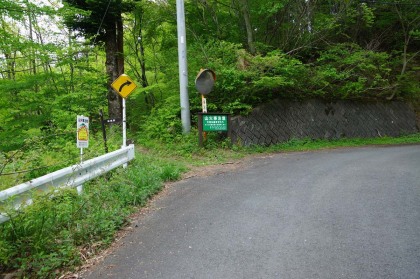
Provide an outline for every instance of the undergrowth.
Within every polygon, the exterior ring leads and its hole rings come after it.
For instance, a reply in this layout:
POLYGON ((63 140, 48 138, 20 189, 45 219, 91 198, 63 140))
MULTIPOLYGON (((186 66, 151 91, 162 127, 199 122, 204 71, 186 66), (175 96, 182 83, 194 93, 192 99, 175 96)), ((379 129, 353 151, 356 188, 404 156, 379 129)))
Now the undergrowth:
POLYGON ((0 225, 0 274, 17 269, 17 278, 55 278, 65 270, 69 270, 78 265, 112 242, 115 232, 127 223, 129 214, 134 211, 136 207, 145 205, 148 200, 162 188, 164 181, 177 180, 185 169, 182 165, 155 158, 145 154, 140 154, 127 169, 119 169, 107 178, 102 178, 85 185, 83 194, 79 196, 74 189, 66 189, 49 195, 35 196, 33 205, 27 207, 18 213, 9 211, 11 220, 0 225))
MULTIPOLYGON (((353 147, 375 145, 407 144, 411 144, 420 143, 420 133, 416 133, 418 134, 407 135, 399 137, 389 137, 367 138, 346 138, 333 140, 297 139, 293 139, 285 143, 282 143, 265 148, 264 147, 264 152, 298 151, 303 151, 316 150, 328 148, 353 147)), ((251 150, 260 151, 260 147, 251 147, 251 150)))

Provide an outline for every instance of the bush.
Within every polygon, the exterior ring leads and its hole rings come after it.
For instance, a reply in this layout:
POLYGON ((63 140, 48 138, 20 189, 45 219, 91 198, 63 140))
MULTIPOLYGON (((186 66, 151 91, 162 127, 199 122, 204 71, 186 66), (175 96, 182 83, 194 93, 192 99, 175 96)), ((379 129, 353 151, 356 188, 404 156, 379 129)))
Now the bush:
POLYGON ((264 54, 252 55, 233 44, 213 43, 205 46, 208 54, 212 55, 209 63, 216 72, 217 78, 214 90, 208 97, 208 102, 215 106, 216 110, 238 114, 245 114, 253 107, 276 98, 303 99, 307 98, 340 99, 384 99, 392 96, 410 98, 419 93, 419 84, 412 71, 398 79, 397 67, 393 57, 387 53, 363 49, 359 45, 351 43, 336 44, 325 50, 319 52, 316 60, 312 63, 303 64, 300 60, 276 50, 264 54))
POLYGON ((172 140, 176 137, 182 134, 181 112, 179 96, 178 95, 169 97, 159 106, 153 108, 149 116, 146 117, 144 121, 143 130, 141 133, 141 137, 145 137, 151 139, 158 139, 166 142, 172 140))
POLYGON ((369 50, 365 50, 355 44, 340 44, 334 46, 327 50, 320 53, 320 57, 316 61, 315 66, 311 69, 312 73, 309 83, 310 85, 308 93, 317 96, 330 99, 362 99, 371 98, 380 99, 384 98, 392 93, 394 81, 392 79, 391 58, 386 52, 376 52, 369 50))
POLYGON ((300 98, 300 88, 304 87, 302 82, 307 74, 307 69, 300 61, 279 51, 273 51, 261 56, 261 54, 254 56, 241 49, 236 46, 230 46, 229 50, 231 55, 228 59, 228 64, 224 64, 222 60, 217 58, 212 59, 217 62, 212 63, 216 72, 217 78, 214 91, 208 95, 208 103, 215 105, 216 109, 221 112, 225 112, 246 114, 253 107, 277 97, 292 98, 300 98), (234 59, 231 57, 234 53, 234 59))

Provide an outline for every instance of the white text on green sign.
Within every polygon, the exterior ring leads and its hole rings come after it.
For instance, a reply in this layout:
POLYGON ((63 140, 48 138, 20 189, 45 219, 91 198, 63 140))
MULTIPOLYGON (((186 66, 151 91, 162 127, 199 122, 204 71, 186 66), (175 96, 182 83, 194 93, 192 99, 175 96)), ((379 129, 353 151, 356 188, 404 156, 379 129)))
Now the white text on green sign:
POLYGON ((228 117, 225 115, 203 115, 203 131, 228 131, 228 117))

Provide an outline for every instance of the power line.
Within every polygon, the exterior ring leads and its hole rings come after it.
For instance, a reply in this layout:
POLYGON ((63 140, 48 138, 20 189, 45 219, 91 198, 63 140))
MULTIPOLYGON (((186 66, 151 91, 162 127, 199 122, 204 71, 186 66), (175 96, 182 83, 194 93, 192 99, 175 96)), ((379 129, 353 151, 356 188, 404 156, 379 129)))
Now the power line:
POLYGON ((414 6, 420 6, 420 3, 412 3, 396 2, 389 2, 377 1, 371 0, 373 1, 361 1, 361 3, 367 3, 383 5, 397 5, 414 6))
POLYGON ((96 41, 96 39, 99 34, 100 30, 102 26, 107 13, 110 6, 111 0, 109 0, 108 3, 107 7, 105 11, 100 24, 98 28, 97 33, 94 39, 93 44, 94 45, 96 41))

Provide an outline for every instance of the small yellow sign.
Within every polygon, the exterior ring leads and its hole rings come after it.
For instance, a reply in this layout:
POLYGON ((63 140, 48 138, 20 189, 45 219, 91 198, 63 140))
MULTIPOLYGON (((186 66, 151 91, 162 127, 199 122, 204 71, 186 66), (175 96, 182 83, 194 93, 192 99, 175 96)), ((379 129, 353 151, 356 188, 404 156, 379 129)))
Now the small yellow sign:
POLYGON ((135 90, 137 86, 134 82, 135 81, 131 80, 129 76, 125 74, 123 74, 119 76, 111 85, 114 90, 118 92, 118 93, 121 97, 125 98, 135 90))
POLYGON ((77 134, 79 142, 80 141, 88 141, 89 137, 89 132, 86 126, 83 126, 77 130, 77 134))
POLYGON ((82 115, 82 116, 77 115, 77 147, 80 148, 87 148, 89 145, 89 118, 82 115))

